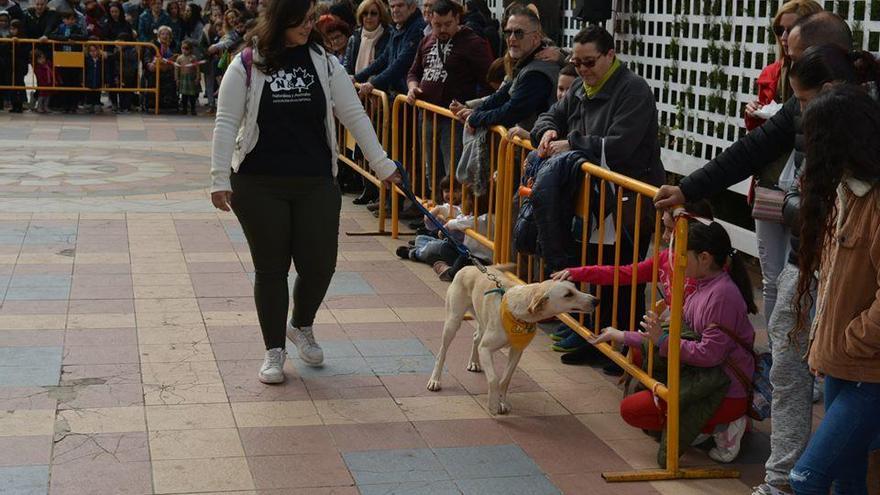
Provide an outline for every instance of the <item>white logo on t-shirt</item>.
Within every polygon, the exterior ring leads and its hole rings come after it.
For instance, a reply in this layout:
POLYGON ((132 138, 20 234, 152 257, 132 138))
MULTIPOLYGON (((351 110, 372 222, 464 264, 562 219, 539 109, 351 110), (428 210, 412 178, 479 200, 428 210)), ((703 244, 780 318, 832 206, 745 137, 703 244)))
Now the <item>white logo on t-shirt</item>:
POLYGON ((315 83, 315 77, 307 70, 303 68, 295 68, 291 71, 281 69, 271 76, 270 83, 270 88, 273 93, 273 99, 280 102, 280 100, 293 101, 302 101, 310 99, 312 92, 308 89, 315 83), (287 93, 282 96, 276 93, 287 93))

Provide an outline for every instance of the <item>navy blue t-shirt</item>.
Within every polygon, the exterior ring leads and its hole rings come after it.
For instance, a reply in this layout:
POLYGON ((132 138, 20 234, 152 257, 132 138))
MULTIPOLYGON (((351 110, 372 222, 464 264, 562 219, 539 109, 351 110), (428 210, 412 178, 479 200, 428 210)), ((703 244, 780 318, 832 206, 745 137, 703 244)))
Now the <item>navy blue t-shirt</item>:
POLYGON ((284 66, 274 74, 269 75, 263 89, 257 121, 259 132, 258 140, 252 151, 247 154, 239 169, 239 174, 259 175, 320 177, 331 175, 331 151, 327 142, 326 123, 326 99, 307 45, 286 49, 284 66))

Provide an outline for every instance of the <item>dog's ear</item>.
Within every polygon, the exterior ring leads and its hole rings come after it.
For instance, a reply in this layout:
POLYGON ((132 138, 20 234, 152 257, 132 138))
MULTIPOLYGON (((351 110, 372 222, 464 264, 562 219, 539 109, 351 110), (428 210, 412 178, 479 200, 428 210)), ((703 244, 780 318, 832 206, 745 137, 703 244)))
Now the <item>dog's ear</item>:
POLYGON ((546 305, 549 299, 547 292, 539 292, 534 295, 529 305, 528 310, 528 314, 535 314, 541 311, 546 305))

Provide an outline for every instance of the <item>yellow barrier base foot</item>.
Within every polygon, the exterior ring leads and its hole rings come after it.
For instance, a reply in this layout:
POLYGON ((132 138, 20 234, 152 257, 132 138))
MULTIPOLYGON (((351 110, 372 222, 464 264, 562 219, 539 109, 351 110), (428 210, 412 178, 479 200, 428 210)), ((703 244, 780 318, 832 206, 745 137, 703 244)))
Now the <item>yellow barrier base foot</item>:
POLYGON ((706 468, 694 468, 690 469, 683 469, 676 472, 661 469, 602 473, 602 477, 608 482, 654 481, 685 479, 710 479, 733 478, 739 478, 740 472, 736 470, 728 469, 706 468))

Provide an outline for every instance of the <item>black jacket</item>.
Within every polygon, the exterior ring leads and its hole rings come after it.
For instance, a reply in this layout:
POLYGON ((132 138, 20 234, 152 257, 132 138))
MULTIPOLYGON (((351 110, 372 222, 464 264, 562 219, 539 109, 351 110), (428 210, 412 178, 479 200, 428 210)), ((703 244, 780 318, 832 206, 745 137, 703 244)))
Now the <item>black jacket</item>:
POLYGON ((25 22, 25 30, 27 37, 37 39, 43 36, 48 36, 55 28, 60 21, 54 11, 46 10, 41 17, 36 12, 34 8, 29 8, 25 13, 24 24, 25 22))
POLYGON ((787 193, 783 209, 784 220, 791 232, 791 251, 789 255, 789 262, 798 265, 797 254, 799 246, 800 216, 799 210, 800 198, 799 183, 800 169, 804 159, 804 140, 801 127, 801 115, 800 102, 792 96, 776 114, 759 127, 752 130, 707 164, 682 179, 679 186, 688 201, 698 201, 723 191, 729 187, 753 175, 757 175, 781 157, 794 151, 796 171, 795 180, 791 188, 787 193))
POLYGON ((463 24, 485 39, 489 44, 493 57, 498 57, 501 43, 499 31, 499 24, 497 20, 490 18, 487 19, 483 13, 477 10, 468 10, 462 20, 463 24))
POLYGON ((759 127, 744 136, 707 164, 682 179, 679 185, 688 201, 697 201, 714 195, 741 181, 758 174, 782 155, 790 152, 794 148, 800 110, 800 105, 796 98, 791 97, 776 114, 759 127))
POLYGON ((621 65, 605 84, 600 92, 592 98, 587 98, 581 79, 577 79, 563 99, 557 102, 536 121, 531 133, 532 144, 537 146, 546 130, 555 130, 561 139, 567 137, 572 149, 586 152, 596 157, 602 157, 603 139, 607 165, 613 171, 643 182, 658 186, 665 182, 665 174, 660 156, 657 108, 652 90, 642 78, 621 65))
POLYGON ((545 267, 550 273, 572 265, 575 260, 568 256, 573 251, 574 241, 572 233, 572 223, 575 213, 575 197, 581 183, 580 165, 586 160, 594 162, 597 158, 585 152, 572 151, 548 158, 538 171, 530 198, 533 206, 533 217, 537 228, 538 236, 537 242, 539 251, 545 262, 545 267))
MULTIPOLYGON (((350 37, 345 51, 343 63, 347 73, 351 75, 355 75, 355 67, 361 43, 361 37, 363 28, 359 27, 350 37)), ((391 34, 391 28, 386 26, 382 36, 376 42, 375 47, 374 60, 378 59, 382 54, 386 47, 391 34)))

